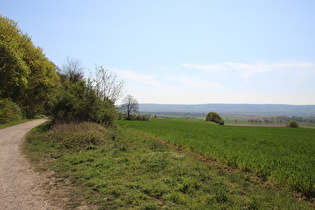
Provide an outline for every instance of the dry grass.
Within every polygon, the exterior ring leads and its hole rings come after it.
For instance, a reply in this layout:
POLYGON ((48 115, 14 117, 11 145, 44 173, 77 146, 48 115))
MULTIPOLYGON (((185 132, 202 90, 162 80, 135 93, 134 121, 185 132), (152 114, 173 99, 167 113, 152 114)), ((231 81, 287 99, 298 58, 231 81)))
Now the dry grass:
POLYGON ((96 146, 104 145, 108 140, 112 138, 112 136, 108 129, 98 124, 90 122, 83 122, 81 123, 58 124, 55 124, 51 130, 52 134, 56 141, 61 143, 67 148, 78 148, 96 146))

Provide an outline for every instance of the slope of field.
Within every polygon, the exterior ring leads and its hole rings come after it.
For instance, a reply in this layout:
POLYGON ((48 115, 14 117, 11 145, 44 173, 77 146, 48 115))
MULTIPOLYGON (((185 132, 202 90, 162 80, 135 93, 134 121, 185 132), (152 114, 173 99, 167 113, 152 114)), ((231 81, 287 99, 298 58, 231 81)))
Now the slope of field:
POLYGON ((119 123, 146 134, 160 138, 173 143, 177 145, 181 145, 193 151, 217 160, 222 163, 248 171, 254 172, 263 179, 279 186, 286 186, 295 191, 301 192, 308 197, 315 197, 315 164, 314 160, 315 148, 315 129, 300 129, 268 127, 257 127, 219 126, 206 122, 192 121, 155 119, 149 122, 131 121, 120 121, 119 123))

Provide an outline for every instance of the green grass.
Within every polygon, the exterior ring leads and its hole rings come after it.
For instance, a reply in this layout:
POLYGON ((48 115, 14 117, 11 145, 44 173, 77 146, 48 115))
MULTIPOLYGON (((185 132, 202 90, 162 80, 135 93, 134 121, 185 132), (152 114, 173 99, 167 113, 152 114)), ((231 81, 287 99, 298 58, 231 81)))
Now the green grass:
POLYGON ((0 129, 12 126, 26 122, 33 120, 34 119, 20 119, 22 120, 13 121, 6 123, 0 124, 0 129))
POLYGON ((13 126, 19 124, 27 122, 35 119, 39 119, 45 117, 45 115, 35 115, 37 116, 33 116, 35 117, 31 119, 23 119, 12 121, 5 123, 1 123, 0 125, 0 129, 13 126))
POLYGON ((290 190, 303 193, 307 198, 314 198, 315 194, 315 164, 314 160, 315 154, 315 129, 294 128, 256 127, 226 126, 220 126, 205 122, 177 120, 168 120, 156 119, 148 122, 122 121, 117 122, 120 124, 141 132, 170 142, 176 145, 181 145, 193 151, 206 156, 228 166, 255 173, 263 180, 275 185, 289 187, 290 190))
POLYGON ((70 182, 75 189, 65 208, 74 208, 84 204, 101 209, 233 209, 308 209, 307 204, 296 199, 291 195, 284 192, 280 192, 254 185, 250 177, 241 171, 229 172, 199 161, 184 153, 179 153, 168 147, 150 138, 140 136, 124 128, 115 129, 102 127, 96 124, 90 123, 52 126, 48 123, 32 130, 27 137, 24 150, 35 166, 44 171, 53 170, 56 177, 66 183, 70 182))

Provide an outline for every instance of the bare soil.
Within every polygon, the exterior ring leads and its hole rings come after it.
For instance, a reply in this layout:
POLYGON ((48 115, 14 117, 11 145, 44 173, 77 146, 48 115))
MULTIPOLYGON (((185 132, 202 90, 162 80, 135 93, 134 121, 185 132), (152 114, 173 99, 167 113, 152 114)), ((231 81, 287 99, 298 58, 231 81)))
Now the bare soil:
POLYGON ((45 178, 32 170, 31 167, 21 152, 21 147, 26 133, 35 127, 45 122, 47 119, 40 119, 2 129, 0 129, 0 205, 0 209, 12 210, 21 209, 25 210, 34 209, 39 210, 46 209, 61 209, 61 208, 53 206, 48 202, 48 196, 42 186, 45 181, 45 178))

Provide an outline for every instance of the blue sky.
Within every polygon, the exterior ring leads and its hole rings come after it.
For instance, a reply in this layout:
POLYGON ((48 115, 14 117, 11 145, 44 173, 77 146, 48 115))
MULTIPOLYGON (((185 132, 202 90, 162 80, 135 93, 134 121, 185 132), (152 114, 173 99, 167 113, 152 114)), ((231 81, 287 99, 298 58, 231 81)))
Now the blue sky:
POLYGON ((17 21, 21 29, 32 37, 34 44, 43 48, 48 58, 60 67, 68 56, 80 60, 87 70, 94 70, 96 65, 100 65, 118 74, 119 78, 126 82, 126 94, 132 95, 141 103, 184 104, 223 103, 286 104, 315 104, 315 0, 189 0, 120 0, 116 1, 100 0, 53 0, 0 0, 0 14, 17 21))

